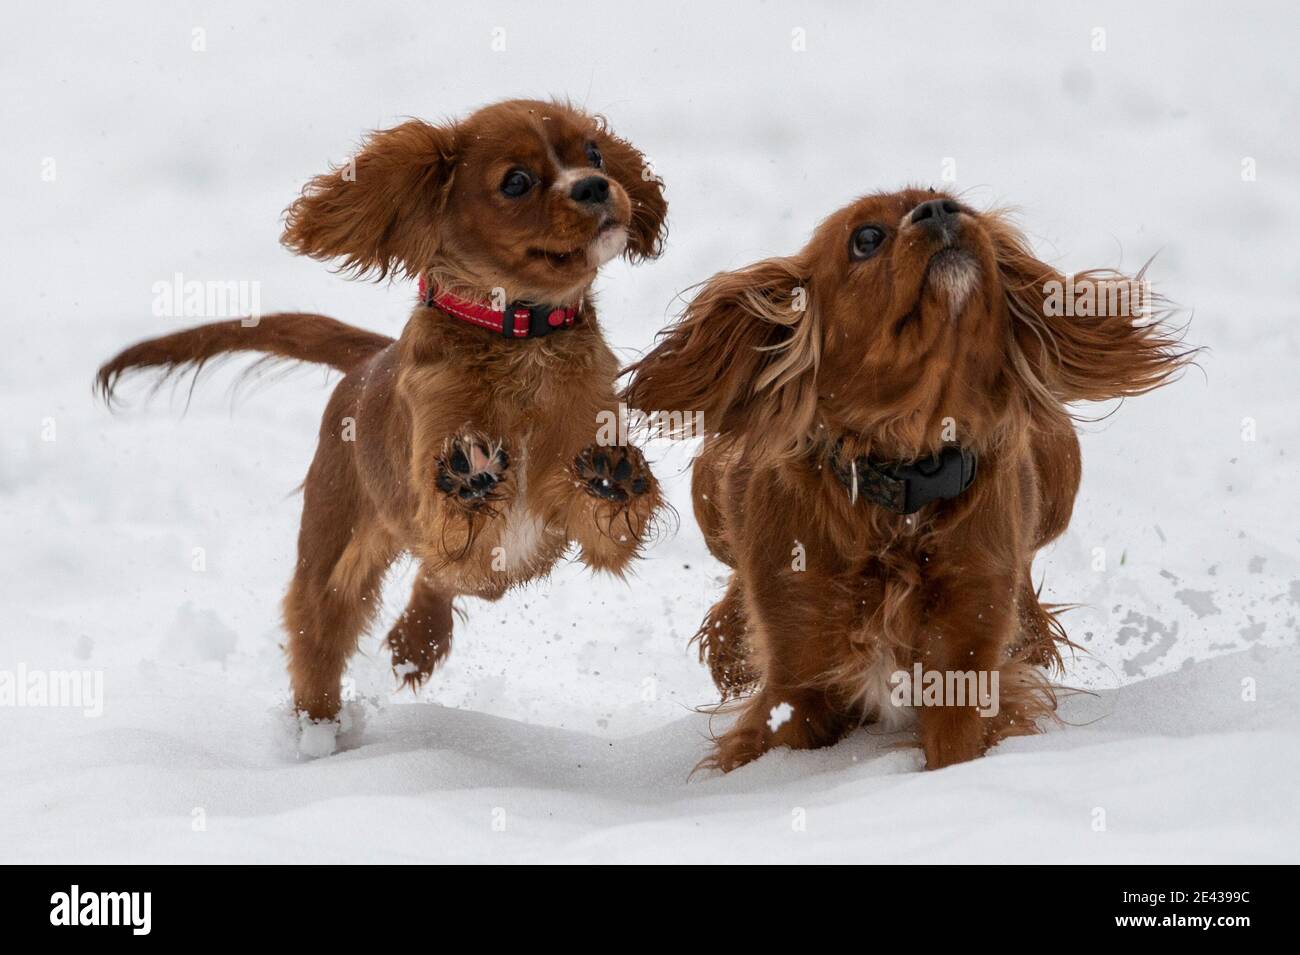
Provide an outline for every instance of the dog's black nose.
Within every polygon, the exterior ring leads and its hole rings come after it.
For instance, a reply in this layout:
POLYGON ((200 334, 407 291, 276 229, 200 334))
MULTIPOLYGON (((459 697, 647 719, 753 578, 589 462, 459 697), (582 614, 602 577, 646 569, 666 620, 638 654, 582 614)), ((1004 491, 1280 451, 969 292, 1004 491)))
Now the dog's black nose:
POLYGON ((916 207, 911 214, 910 221, 915 224, 931 220, 932 225, 941 227, 951 224, 950 220, 954 220, 961 210, 960 206, 951 199, 935 199, 923 203, 916 207))
POLYGON ((604 176, 590 176, 580 180, 573 185, 570 192, 570 196, 574 201, 584 204, 600 204, 607 201, 609 194, 609 182, 604 176))

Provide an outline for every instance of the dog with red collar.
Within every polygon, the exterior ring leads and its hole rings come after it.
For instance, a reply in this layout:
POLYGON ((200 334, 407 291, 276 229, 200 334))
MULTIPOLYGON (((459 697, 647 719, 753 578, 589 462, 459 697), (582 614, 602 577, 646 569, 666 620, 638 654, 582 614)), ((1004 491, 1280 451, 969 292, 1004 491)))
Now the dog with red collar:
POLYGON ((591 568, 621 574, 638 554, 662 502, 657 483, 635 446, 599 444, 599 422, 616 412, 617 359, 604 340, 589 290, 601 265, 621 254, 634 261, 659 255, 665 231, 666 201, 642 154, 596 119, 564 104, 511 100, 482 109, 461 122, 436 125, 414 120, 371 136, 353 162, 313 179, 288 211, 284 242, 294 252, 336 262, 355 275, 419 277, 420 301, 397 340, 316 315, 293 313, 211 324, 136 344, 101 367, 97 384, 110 403, 120 375, 142 369, 182 373, 226 352, 249 351, 330 365, 344 373, 326 407, 315 457, 307 474, 296 569, 283 605, 294 703, 306 721, 326 725, 338 718, 342 672, 378 605, 383 574, 400 554, 413 554, 421 567, 409 603, 387 633, 395 671, 406 684, 418 688, 451 649, 454 598, 465 594, 491 599, 550 570, 572 545, 591 568))

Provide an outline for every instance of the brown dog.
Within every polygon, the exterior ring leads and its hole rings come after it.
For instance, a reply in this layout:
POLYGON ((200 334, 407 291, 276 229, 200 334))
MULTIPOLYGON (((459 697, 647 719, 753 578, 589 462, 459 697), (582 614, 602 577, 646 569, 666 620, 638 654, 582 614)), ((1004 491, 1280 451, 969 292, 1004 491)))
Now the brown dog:
POLYGON ((207 325, 134 345, 100 368, 97 384, 108 401, 120 375, 137 368, 188 371, 225 352, 250 351, 330 365, 346 373, 328 402, 305 487, 297 569, 283 605, 295 705, 312 720, 332 719, 340 708, 340 676, 377 604, 383 574, 401 552, 417 557, 421 571, 408 605, 387 636, 396 672, 413 687, 425 680, 450 649, 455 596, 497 598, 513 586, 547 572, 573 542, 587 565, 619 574, 634 558, 660 501, 657 485, 636 448, 596 444, 603 414, 616 415, 614 384, 619 365, 603 339, 589 291, 599 266, 622 252, 633 261, 660 253, 667 205, 641 154, 595 119, 563 104, 512 100, 483 109, 460 123, 436 126, 415 120, 372 135, 352 164, 313 179, 289 210, 284 243, 293 250, 321 259, 337 259, 357 274, 398 272, 422 278, 422 299, 397 341, 316 315, 279 313, 246 328, 238 320, 207 325))
POLYGON ((719 739, 710 763, 729 771, 775 746, 814 747, 830 744, 862 720, 886 719, 919 702, 919 738, 930 768, 970 759, 1004 736, 1034 732, 1036 718, 1054 711, 1055 698, 1038 665, 1057 663, 1064 632, 1030 585, 1032 556, 1068 525, 1080 477, 1080 453, 1067 404, 1142 394, 1166 381, 1189 357, 1161 321, 1138 321, 1155 302, 1141 282, 1112 273, 1086 272, 1070 280, 1038 260, 1003 216, 977 213, 945 195, 915 189, 863 198, 825 220, 804 251, 710 279, 655 348, 634 367, 625 399, 640 410, 702 411, 709 436, 693 469, 694 510, 713 555, 734 569, 728 589, 696 635, 724 699, 754 689, 733 727, 719 739), (980 685, 993 687, 992 700, 961 693, 980 685))

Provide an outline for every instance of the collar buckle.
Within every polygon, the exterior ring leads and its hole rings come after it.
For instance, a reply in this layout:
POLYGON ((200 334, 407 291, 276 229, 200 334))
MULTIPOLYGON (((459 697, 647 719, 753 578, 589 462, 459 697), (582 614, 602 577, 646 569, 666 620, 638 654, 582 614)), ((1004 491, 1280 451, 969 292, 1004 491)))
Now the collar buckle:
POLYGON ((506 312, 510 317, 510 322, 503 322, 503 335, 508 338, 532 338, 543 337, 555 331, 572 327, 576 317, 576 308, 562 308, 541 304, 530 305, 525 303, 513 302, 508 306, 506 312))
POLYGON ((901 513, 908 514, 913 513, 928 503, 956 498, 971 486, 974 480, 977 467, 977 457, 974 452, 954 445, 944 447, 937 455, 913 463, 893 466, 892 470, 895 477, 905 483, 905 497, 901 513))

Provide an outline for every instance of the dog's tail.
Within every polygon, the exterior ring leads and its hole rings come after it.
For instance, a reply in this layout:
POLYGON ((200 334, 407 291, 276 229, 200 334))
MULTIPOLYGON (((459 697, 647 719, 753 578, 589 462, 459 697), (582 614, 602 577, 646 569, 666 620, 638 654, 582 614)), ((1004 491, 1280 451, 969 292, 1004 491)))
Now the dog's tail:
POLYGON ((189 372, 197 373, 212 359, 235 352, 259 352, 271 360, 284 359, 324 364, 345 372, 390 344, 393 339, 321 315, 308 313, 279 313, 263 317, 253 325, 238 319, 207 324, 137 343, 119 353, 100 368, 95 381, 95 391, 109 404, 113 402, 115 388, 123 375, 136 370, 153 369, 162 371, 162 380, 189 372))

